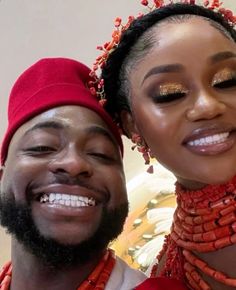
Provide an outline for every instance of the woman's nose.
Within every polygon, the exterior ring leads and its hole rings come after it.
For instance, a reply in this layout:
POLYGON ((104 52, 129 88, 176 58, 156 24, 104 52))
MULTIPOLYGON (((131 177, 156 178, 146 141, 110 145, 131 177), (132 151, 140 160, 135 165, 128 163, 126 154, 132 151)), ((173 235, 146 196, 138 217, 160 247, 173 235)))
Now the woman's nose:
POLYGON ((200 120, 209 120, 217 117, 221 115, 225 112, 226 106, 226 105, 217 98, 206 93, 201 93, 197 99, 196 99, 191 108, 187 110, 186 115, 188 119, 188 120, 192 121, 192 122, 200 120))

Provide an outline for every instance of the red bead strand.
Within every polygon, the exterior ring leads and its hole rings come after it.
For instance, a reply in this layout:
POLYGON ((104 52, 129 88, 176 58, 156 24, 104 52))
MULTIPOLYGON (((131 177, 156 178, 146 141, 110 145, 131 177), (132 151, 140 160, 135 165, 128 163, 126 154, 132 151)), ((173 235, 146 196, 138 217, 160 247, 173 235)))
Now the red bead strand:
MULTIPOLYGON (((163 249, 157 257, 159 262, 165 254, 166 258, 164 267, 161 271, 160 275, 174 278, 184 281, 191 289, 198 290, 212 290, 206 281, 203 280, 201 273, 207 275, 219 282, 229 286, 236 287, 236 278, 229 277, 222 272, 212 268, 205 262, 194 255, 194 252, 204 253, 205 252, 212 252, 234 244, 236 244, 236 176, 230 182, 224 185, 220 185, 208 186, 200 190, 192 191, 183 189, 180 184, 176 184, 177 207, 175 212, 172 226, 170 234, 166 237, 163 249)), ((158 269, 158 263, 152 268, 151 277, 155 277, 158 269)))
MULTIPOLYGON (((109 249, 108 249, 94 270, 89 276, 77 289, 78 290, 104 290, 115 264, 115 255, 113 250, 109 249)), ((12 273, 12 267, 11 262, 8 262, 2 269, 0 273, 0 290, 10 290, 10 286, 12 273)))

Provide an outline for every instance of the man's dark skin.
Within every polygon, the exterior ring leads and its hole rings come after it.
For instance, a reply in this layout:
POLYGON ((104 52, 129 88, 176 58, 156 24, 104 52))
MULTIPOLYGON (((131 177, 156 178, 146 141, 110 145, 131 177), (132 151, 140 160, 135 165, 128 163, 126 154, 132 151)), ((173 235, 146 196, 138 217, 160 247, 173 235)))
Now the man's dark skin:
MULTIPOLYGON (((34 290, 38 289, 51 290, 75 290, 86 279, 95 267, 103 254, 109 242, 121 232, 127 213, 127 198, 121 153, 115 139, 105 123, 98 114, 84 107, 67 105, 51 109, 36 116, 18 128, 10 142, 6 161, 1 171, 1 222, 12 234, 12 260, 13 270, 10 290, 34 290), (96 241, 90 242, 90 246, 97 244, 97 250, 94 246, 89 253, 84 250, 81 260, 79 255, 75 258, 72 250, 68 252, 74 258, 73 262, 60 260, 60 255, 56 258, 44 251, 35 250, 40 248, 36 241, 32 246, 25 236, 14 232, 21 223, 18 217, 12 222, 12 215, 20 207, 22 212, 28 212, 37 233, 42 241, 49 240, 60 249, 75 248, 95 236, 96 241), (54 202, 44 201, 45 194, 53 199, 53 194, 64 194, 70 197, 70 206, 54 202), (112 220, 106 219, 106 226, 109 230, 106 237, 103 230, 98 230, 105 211, 112 220), (11 211, 5 210, 5 206, 11 208, 11 211), (118 221, 115 222, 113 217, 118 217, 118 221), (72 203, 73 198, 78 203, 72 203), (11 217, 11 221, 9 226, 9 216, 11 217), (82 197, 83 201, 77 200, 82 197)), ((24 223, 21 228, 29 230, 24 223)))

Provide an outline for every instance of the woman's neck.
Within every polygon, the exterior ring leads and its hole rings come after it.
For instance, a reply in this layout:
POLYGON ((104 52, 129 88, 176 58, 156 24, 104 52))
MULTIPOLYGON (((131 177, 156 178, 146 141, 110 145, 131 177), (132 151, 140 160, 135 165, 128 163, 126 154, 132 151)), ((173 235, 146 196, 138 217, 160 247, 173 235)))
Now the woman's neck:
POLYGON ((203 188, 208 185, 207 184, 192 180, 188 180, 178 176, 175 178, 177 178, 177 182, 182 185, 183 188, 190 190, 198 190, 203 188))

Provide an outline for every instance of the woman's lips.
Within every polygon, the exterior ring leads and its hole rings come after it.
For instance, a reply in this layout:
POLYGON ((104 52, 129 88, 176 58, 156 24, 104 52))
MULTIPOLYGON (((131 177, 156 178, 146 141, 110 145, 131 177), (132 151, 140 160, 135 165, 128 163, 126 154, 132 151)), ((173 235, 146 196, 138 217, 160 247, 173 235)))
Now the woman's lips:
POLYGON ((199 138, 188 142, 187 144, 190 146, 209 146, 217 144, 219 144, 226 141, 230 133, 228 132, 223 132, 225 133, 221 133, 208 136, 199 138))
MULTIPOLYGON (((235 142, 235 134, 231 135, 228 135, 230 136, 224 139, 220 139, 222 140, 215 143, 207 143, 196 145, 191 145, 188 143, 187 142, 186 146, 190 151, 204 155, 216 155, 222 153, 223 153, 229 150, 234 146, 235 142)), ((208 137, 211 138, 211 136, 208 137)))
POLYGON ((235 137, 235 127, 230 124, 226 123, 219 124, 214 124, 207 126, 198 128, 194 130, 184 139, 183 144, 186 148, 188 148, 191 152, 202 155, 215 155, 223 153, 231 149, 234 145, 236 140, 235 137))

